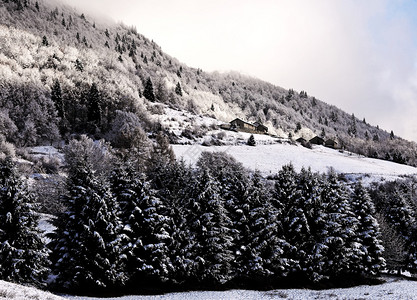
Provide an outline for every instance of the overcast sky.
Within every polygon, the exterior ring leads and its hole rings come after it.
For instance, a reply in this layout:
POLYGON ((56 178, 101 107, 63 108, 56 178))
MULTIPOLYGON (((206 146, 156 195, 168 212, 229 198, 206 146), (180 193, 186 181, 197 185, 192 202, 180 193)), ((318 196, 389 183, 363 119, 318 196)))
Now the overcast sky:
POLYGON ((292 88, 297 91, 305 90, 309 94, 328 103, 333 104, 358 117, 403 137, 417 141, 417 1, 410 0, 234 0, 65 0, 70 4, 88 13, 93 12, 106 15, 127 25, 135 25, 138 31, 161 46, 163 51, 192 67, 201 68, 205 71, 224 71, 233 70, 257 77, 287 89, 292 88))

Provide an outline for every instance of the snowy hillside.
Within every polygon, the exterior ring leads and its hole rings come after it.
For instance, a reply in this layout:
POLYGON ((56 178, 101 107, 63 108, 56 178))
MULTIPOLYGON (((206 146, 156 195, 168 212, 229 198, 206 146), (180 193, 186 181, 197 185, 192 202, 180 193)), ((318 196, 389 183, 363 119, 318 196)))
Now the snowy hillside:
POLYGON ((292 163, 298 171, 303 167, 309 167, 315 172, 326 172, 332 167, 336 172, 353 175, 358 175, 367 178, 371 177, 376 178, 394 179, 401 175, 408 175, 417 174, 417 168, 381 160, 368 158, 347 152, 343 153, 333 149, 326 148, 322 146, 314 146, 313 149, 308 149, 299 145, 294 145, 287 143, 283 143, 267 144, 266 136, 258 135, 254 138, 259 139, 263 138, 262 144, 254 147, 243 145, 220 146, 204 147, 200 145, 173 145, 173 148, 178 158, 183 157, 186 162, 193 163, 196 161, 200 153, 204 151, 215 152, 226 152, 242 163, 246 167, 253 170, 259 170, 265 175, 274 174, 284 165, 292 163))
POLYGON ((0 300, 57 300, 64 299, 64 298, 51 294, 52 293, 42 291, 32 287, 27 287, 20 285, 0 280, 0 300))

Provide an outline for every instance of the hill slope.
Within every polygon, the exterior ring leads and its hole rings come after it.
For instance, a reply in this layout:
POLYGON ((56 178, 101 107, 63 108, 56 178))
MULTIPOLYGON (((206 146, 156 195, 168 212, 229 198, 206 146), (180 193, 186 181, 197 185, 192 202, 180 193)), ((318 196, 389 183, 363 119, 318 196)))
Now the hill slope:
POLYGON ((140 117, 143 127, 149 132, 161 127, 150 121, 149 114, 162 113, 151 102, 164 103, 173 108, 188 110, 197 115, 211 116, 223 122, 227 122, 237 117, 250 121, 259 121, 268 126, 271 133, 283 136, 310 138, 315 135, 322 135, 326 138, 335 138, 347 150, 376 158, 380 158, 417 166, 417 146, 383 130, 310 96, 304 91, 298 92, 281 88, 254 78, 235 73, 207 73, 197 68, 191 68, 165 53, 155 42, 143 36, 132 27, 95 20, 73 9, 53 1, 42 1, 0 0, 0 104, 0 122, 5 139, 20 146, 44 144, 64 138, 76 133, 88 133, 98 138, 105 137, 110 130, 117 110, 132 112, 140 117))

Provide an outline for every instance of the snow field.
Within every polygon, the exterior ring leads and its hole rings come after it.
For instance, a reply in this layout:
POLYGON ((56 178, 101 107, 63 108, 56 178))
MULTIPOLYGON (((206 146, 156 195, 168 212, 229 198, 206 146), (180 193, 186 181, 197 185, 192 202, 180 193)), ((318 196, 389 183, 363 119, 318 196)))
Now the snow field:
POLYGON ((371 177, 375 179, 395 179, 402 175, 413 175, 417 174, 417 168, 386 161, 364 157, 349 153, 342 153, 337 150, 332 149, 321 146, 313 146, 313 150, 297 145, 292 145, 288 143, 277 143, 275 144, 261 144, 254 147, 245 145, 217 146, 206 147, 199 145, 172 145, 177 158, 182 158, 187 162, 193 164, 197 161, 199 156, 203 151, 216 152, 226 152, 232 156, 246 167, 253 170, 259 170, 265 175, 275 174, 280 170, 282 166, 291 163, 298 172, 302 167, 310 167, 313 172, 326 172, 332 168, 338 173, 351 174, 362 174, 364 178, 371 177))

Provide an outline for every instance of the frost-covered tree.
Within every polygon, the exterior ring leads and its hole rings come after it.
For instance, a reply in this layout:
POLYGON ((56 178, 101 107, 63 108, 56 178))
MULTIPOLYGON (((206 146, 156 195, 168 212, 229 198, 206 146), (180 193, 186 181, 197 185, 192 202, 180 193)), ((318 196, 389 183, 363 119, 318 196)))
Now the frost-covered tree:
MULTIPOLYGON (((150 284, 151 282, 156 283, 164 282, 170 279, 173 274, 173 267, 170 259, 170 255, 168 246, 172 243, 171 232, 171 219, 166 213, 166 209, 161 199, 156 197, 156 193, 151 187, 150 182, 146 179, 145 175, 137 172, 133 164, 128 162, 115 170, 112 175, 112 190, 120 206, 120 217, 121 221, 124 226, 124 230, 129 242, 125 249, 127 253, 127 270, 130 281, 133 287, 138 288, 138 282, 150 284)), ((140 285, 141 289, 147 286, 140 285)))
MULTIPOLYGON (((357 233, 359 223, 351 208, 347 191, 337 178, 337 176, 334 172, 330 172, 325 181, 322 192, 321 199, 322 214, 315 220, 318 228, 318 242, 323 245, 324 252, 326 257, 322 268, 324 272, 328 277, 343 275, 353 271, 363 258, 364 254, 361 248, 363 247, 357 233)), ((323 255, 322 251, 319 255, 323 255)))
MULTIPOLYGON (((203 152, 200 157, 197 166, 202 169, 208 169, 211 174, 219 185, 220 189, 220 195, 232 223, 232 229, 231 233, 233 237, 234 242, 231 249, 235 254, 240 248, 240 243, 239 241, 242 236, 240 233, 245 225, 241 221, 248 216, 242 216, 242 208, 246 203, 245 195, 249 185, 249 180, 248 171, 243 166, 243 165, 234 158, 226 153, 218 152, 203 152)), ((235 269, 237 266, 233 266, 235 269)))
POLYGON ((0 161, 0 267, 0 279, 23 284, 29 284, 39 286, 44 285, 49 272, 49 264, 47 248, 41 238, 41 234, 38 228, 39 217, 35 210, 36 206, 34 197, 30 193, 25 182, 20 177, 15 164, 9 157, 0 161))
POLYGON ((158 165, 166 165, 173 162, 175 159, 175 154, 169 142, 168 138, 164 133, 160 132, 156 135, 156 137, 155 142, 152 148, 152 152, 150 156, 150 159, 148 169, 152 170, 154 168, 158 168, 158 165))
POLYGON ((194 264, 194 259, 192 256, 191 249, 193 242, 191 238, 191 228, 187 222, 190 218, 190 212, 187 206, 189 199, 195 185, 194 175, 191 168, 186 165, 184 161, 168 161, 165 163, 160 163, 153 166, 149 173, 152 181, 153 188, 157 191, 157 196, 165 205, 166 215, 172 220, 171 229, 172 242, 169 246, 169 250, 172 263, 176 272, 171 274, 171 279, 177 283, 182 284, 191 279, 194 274, 193 270, 194 264))
POLYGON ((231 233, 231 222, 224 207, 223 199, 220 196, 219 186, 217 181, 211 175, 207 168, 201 168, 197 174, 197 179, 193 194, 188 203, 189 211, 189 224, 192 235, 193 243, 191 249, 191 254, 195 260, 195 275, 201 283, 210 286, 216 286, 227 283, 231 278, 231 263, 234 258, 231 248, 233 240, 231 233))
POLYGON ((361 250, 364 254, 358 266, 360 271, 372 274, 377 274, 385 265, 385 261, 383 257, 384 249, 382 245, 380 229, 378 222, 375 216, 376 212, 373 204, 368 193, 360 181, 355 186, 354 190, 351 196, 351 201, 352 209, 359 222, 357 232, 359 240, 362 246, 361 250))
POLYGON ((289 270, 289 260, 285 257, 288 252, 289 245, 283 238, 281 219, 282 219, 281 211, 271 204, 270 193, 264 184, 263 179, 259 173, 255 172, 251 178, 248 188, 241 206, 236 212, 242 217, 237 222, 239 231, 239 239, 235 242, 237 247, 235 262, 237 270, 237 275, 244 278, 249 281, 254 281, 258 283, 271 278, 279 278, 287 275, 289 270))
POLYGON ((109 185, 102 177, 98 176, 91 163, 87 150, 80 152, 80 148, 90 147, 88 141, 83 140, 79 141, 72 140, 65 150, 71 157, 68 173, 67 186, 67 192, 60 197, 67 209, 54 220, 53 224, 56 228, 50 236, 51 240, 50 247, 53 253, 51 257, 53 265, 52 271, 55 276, 54 284, 60 289, 70 289, 79 293, 108 290, 123 285, 127 278, 124 271, 125 257, 122 249, 124 237, 121 224, 117 214, 119 209, 116 201, 112 195, 109 185), (81 155, 74 155, 74 149, 81 155))

